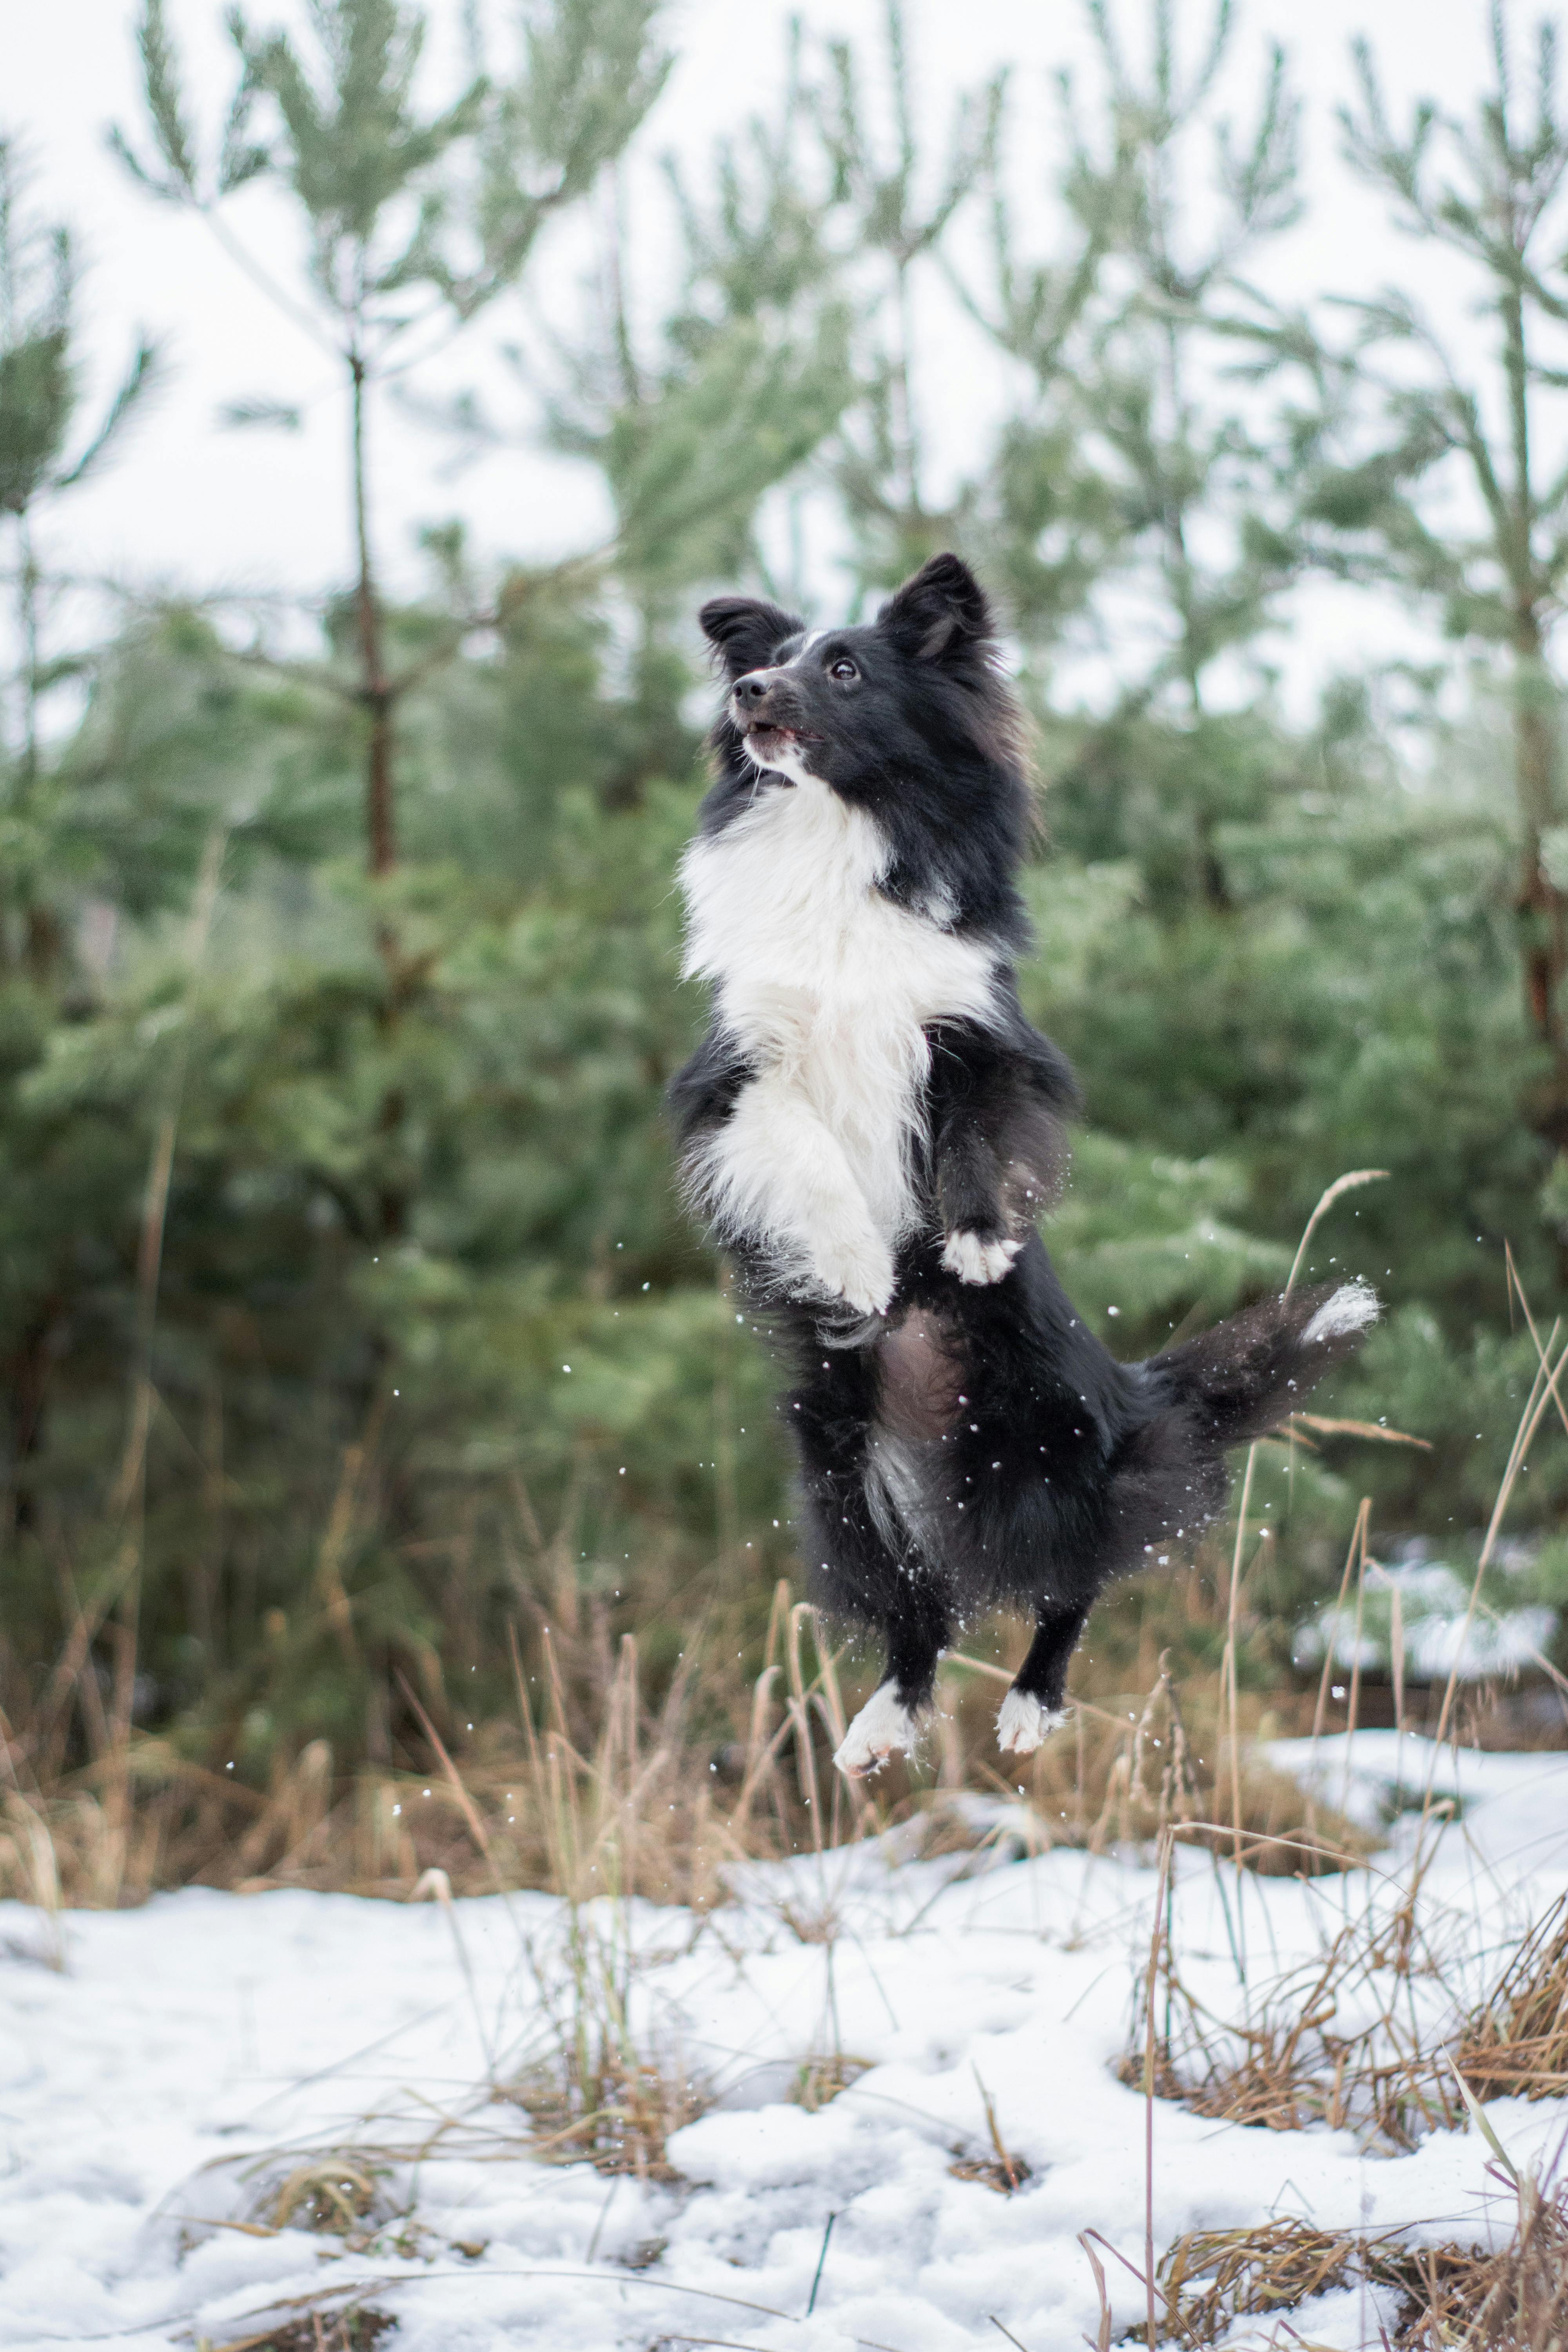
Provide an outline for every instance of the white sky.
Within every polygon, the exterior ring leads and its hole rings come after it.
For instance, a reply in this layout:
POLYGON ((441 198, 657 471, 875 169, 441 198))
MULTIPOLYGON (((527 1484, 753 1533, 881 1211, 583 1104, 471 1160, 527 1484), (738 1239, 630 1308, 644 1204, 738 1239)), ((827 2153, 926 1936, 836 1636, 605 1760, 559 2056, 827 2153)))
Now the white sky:
MULTIPOLYGON (((86 415, 94 414, 140 326, 167 341, 172 378, 114 469, 58 508, 48 526, 47 558, 59 567, 193 589, 298 590, 342 579, 350 561, 343 395, 331 364, 237 272, 200 220, 152 203, 105 151, 104 125, 115 119, 141 135, 132 0, 0 0, 0 125, 32 147, 39 205, 74 223, 88 271, 81 310, 93 371, 86 415), (223 403, 262 394, 305 407, 308 428, 298 436, 220 431, 223 403)), ((1318 288, 1367 292, 1392 279, 1418 287, 1466 336, 1465 293, 1450 271, 1396 235, 1339 160, 1331 108, 1349 89, 1348 42, 1358 29, 1371 32, 1393 96, 1429 90, 1458 109, 1470 103, 1485 72, 1482 0, 1250 0, 1236 47, 1238 104, 1246 115, 1266 36, 1284 41, 1307 104, 1307 221, 1275 248, 1258 276, 1293 300, 1318 288)), ((381 555, 390 579, 414 577, 413 529, 460 513, 480 551, 531 558, 592 543, 604 522, 591 473, 524 451, 500 453, 453 478, 443 470, 450 452, 426 432, 383 414, 381 555)), ((789 8, 778 0, 683 0, 669 14, 680 63, 640 146, 647 157, 675 149, 697 176, 717 134, 766 102, 779 73, 789 8)), ((910 0, 922 100, 940 119, 953 90, 1010 63, 1023 111, 1047 125, 1046 68, 1088 56, 1079 0, 910 0)), ((980 342, 944 335, 921 390, 936 450, 961 465, 995 402, 996 366, 980 342)), ((1285 658, 1310 670, 1413 642, 1399 616, 1347 592, 1317 589, 1301 607, 1285 658)), ((169 0, 199 108, 212 123, 231 80, 217 0, 169 0)), ((275 270, 287 275, 297 249, 288 215, 264 188, 235 200, 232 224, 275 270)), ((507 386, 490 354, 525 323, 505 300, 470 328, 443 375, 507 386)), ((542 247, 535 293, 548 310, 569 311, 584 248, 568 234, 542 247)), ((880 0, 805 0, 807 25, 875 44, 880 0)), ((296 16, 298 0, 252 0, 253 21, 296 16)), ((1121 0, 1129 28, 1142 21, 1143 0, 1121 0)), ((456 0, 437 0, 432 14, 449 26, 456 0)), ((1048 178, 1051 157, 1042 152, 1036 184, 1048 178)))

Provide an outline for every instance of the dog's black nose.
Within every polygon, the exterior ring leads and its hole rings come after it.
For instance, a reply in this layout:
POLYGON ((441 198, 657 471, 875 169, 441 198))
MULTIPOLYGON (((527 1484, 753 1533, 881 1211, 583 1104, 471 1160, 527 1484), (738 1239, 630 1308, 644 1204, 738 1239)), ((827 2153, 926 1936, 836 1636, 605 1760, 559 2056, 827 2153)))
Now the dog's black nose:
POLYGON ((772 672, 765 670, 760 670, 742 676, 736 683, 732 690, 734 700, 740 709, 748 709, 760 705, 770 692, 773 682, 772 672))

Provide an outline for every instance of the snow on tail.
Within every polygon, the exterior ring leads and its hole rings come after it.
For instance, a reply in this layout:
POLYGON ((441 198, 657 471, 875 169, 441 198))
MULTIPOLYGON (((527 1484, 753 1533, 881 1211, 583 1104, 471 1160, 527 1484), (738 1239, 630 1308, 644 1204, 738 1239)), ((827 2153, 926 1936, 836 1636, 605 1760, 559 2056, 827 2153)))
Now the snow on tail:
POLYGON ((1312 1386, 1350 1355, 1382 1310, 1376 1292, 1362 1282, 1310 1286, 1256 1303, 1237 1316, 1150 1360, 1149 1371, 1163 1377, 1222 1450, 1263 1435, 1302 1402, 1312 1386))
POLYGON ((1376 1293, 1364 1283, 1353 1282, 1338 1286, 1314 1316, 1301 1336, 1307 1344, 1359 1333, 1377 1319, 1381 1307, 1376 1293))

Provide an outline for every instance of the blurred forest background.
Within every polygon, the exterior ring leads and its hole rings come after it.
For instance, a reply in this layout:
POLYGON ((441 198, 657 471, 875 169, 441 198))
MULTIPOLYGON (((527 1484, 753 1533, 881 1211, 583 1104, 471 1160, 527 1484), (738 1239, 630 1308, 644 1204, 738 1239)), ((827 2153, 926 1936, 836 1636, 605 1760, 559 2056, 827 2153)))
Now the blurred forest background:
MULTIPOLYGON (((411 0, 313 0, 289 36, 234 16, 230 106, 204 111, 182 72, 181 0, 144 0, 142 118, 115 127, 128 205, 190 207, 342 372, 349 506, 341 591, 325 602, 154 588, 53 571, 51 521, 122 465, 170 362, 144 343, 109 398, 84 383, 74 227, 36 201, 24 123, 0 130, 0 583, 6 601, 0 808, 0 1738, 27 1802, 74 1788, 127 1824, 139 1790, 164 1803, 142 1880, 178 1872, 182 1823, 312 1768, 325 1796, 520 1736, 514 1672, 584 1708, 633 1633, 647 1704, 679 1689, 688 1748, 722 1773, 745 1728, 777 1579, 799 1578, 769 1371, 675 1194, 659 1101, 704 1013, 679 979, 674 866, 701 791, 707 683, 690 613, 719 584, 858 615, 937 548, 963 550, 1002 604, 1044 791, 1026 1003, 1081 1068, 1089 1113, 1049 1241, 1085 1317, 1130 1357, 1283 1282, 1318 1195, 1344 1170, 1382 1170, 1319 1228, 1311 1264, 1371 1278, 1391 1312, 1320 1413, 1413 1433, 1428 1450, 1325 1429, 1258 1456, 1241 1680, 1287 1707, 1295 1628, 1335 1585, 1362 1495, 1379 1543, 1472 1566, 1538 1357, 1504 1273, 1507 1246, 1542 1332, 1568 1302, 1568 807, 1554 627, 1568 565, 1568 157, 1552 32, 1491 13, 1492 80, 1407 114, 1384 105, 1374 51, 1346 60, 1341 139, 1373 216, 1438 251, 1476 307, 1452 341, 1409 298, 1266 299, 1253 272, 1300 212, 1301 112, 1288 66, 1225 6, 1088 0, 1099 75, 1054 91, 997 80, 955 93, 934 146, 911 102, 902 13, 868 46, 796 39, 788 90, 668 172, 679 268, 635 286, 617 175, 651 139, 675 27, 654 0, 540 0, 504 61, 464 10, 468 85, 431 98, 411 0), (380 422, 395 409, 458 464, 528 429, 597 473, 614 528, 550 566, 482 564, 435 512, 417 595, 384 584, 380 422), (1412 614, 1428 656, 1333 677, 1295 714, 1269 662, 1302 583, 1327 576, 1412 614), (993 415, 950 495, 928 453, 929 285, 964 326, 993 415), (421 355, 460 342, 513 353, 517 410, 421 388, 421 355), (231 226, 231 196, 263 178, 298 211, 298 274, 261 269, 231 226), (586 268, 574 332, 539 325, 552 225, 574 215, 586 268), (826 573, 798 553, 805 513, 834 518, 826 573), (1087 644, 1118 672, 1092 706, 1072 665, 1087 644), (1255 61, 1244 115, 1215 91, 1238 58, 1255 61)), ((1078 1672, 1107 1693, 1218 1664, 1228 1551, 1184 1580, 1108 1601, 1078 1672)), ((1548 1606, 1568 1593, 1568 1455, 1545 1449, 1511 1498, 1507 1592, 1548 1606)), ((265 388, 229 415, 235 455, 294 421, 265 388)))

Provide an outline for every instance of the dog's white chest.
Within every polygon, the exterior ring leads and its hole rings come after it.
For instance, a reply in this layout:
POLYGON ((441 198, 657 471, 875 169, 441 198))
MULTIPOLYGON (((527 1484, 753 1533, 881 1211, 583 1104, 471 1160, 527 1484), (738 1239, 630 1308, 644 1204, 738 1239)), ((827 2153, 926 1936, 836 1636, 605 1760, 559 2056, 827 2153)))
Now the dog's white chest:
POLYGON ((773 1087, 784 1086, 829 1128, 845 1151, 879 1232, 890 1244, 911 1228, 910 1143, 930 1056, 924 1025, 942 1017, 988 1018, 992 1004, 993 955, 887 900, 877 888, 891 854, 879 827, 815 779, 805 776, 795 787, 765 789, 752 810, 718 836, 692 844, 681 870, 689 914, 686 971, 712 980, 721 1021, 773 1087))

